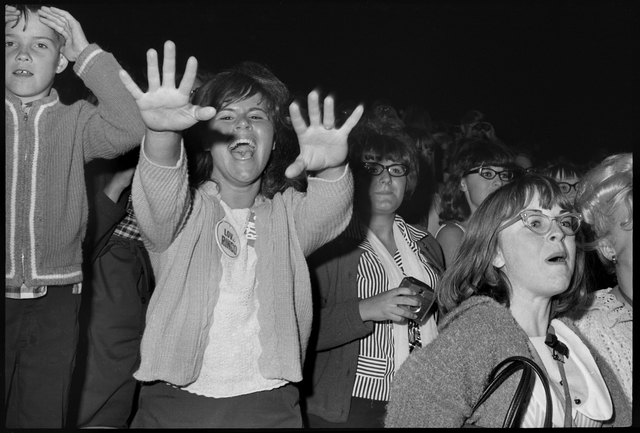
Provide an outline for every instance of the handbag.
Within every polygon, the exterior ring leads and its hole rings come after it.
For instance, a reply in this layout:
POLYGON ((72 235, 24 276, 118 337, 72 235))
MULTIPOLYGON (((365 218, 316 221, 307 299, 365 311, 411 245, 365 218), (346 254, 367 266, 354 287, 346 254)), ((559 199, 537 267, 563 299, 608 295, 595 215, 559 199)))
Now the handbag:
POLYGON ((535 375, 531 373, 533 372, 540 378, 544 389, 546 400, 546 410, 544 422, 544 428, 551 428, 552 412, 552 403, 550 390, 548 380, 546 376, 539 366, 532 360, 528 358, 520 356, 513 356, 505 359, 494 368, 489 377, 490 382, 485 388, 478 401, 473 407, 472 414, 481 406, 505 380, 518 371, 522 369, 522 375, 504 419, 502 428, 512 428, 517 427, 516 422, 521 419, 522 412, 527 408, 524 403, 528 401, 528 397, 532 394, 535 381, 535 375))

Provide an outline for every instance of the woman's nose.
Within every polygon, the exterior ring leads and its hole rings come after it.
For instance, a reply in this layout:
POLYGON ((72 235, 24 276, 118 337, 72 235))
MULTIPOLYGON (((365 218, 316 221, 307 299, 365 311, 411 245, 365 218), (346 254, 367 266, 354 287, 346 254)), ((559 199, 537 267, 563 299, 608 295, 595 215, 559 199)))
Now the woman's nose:
POLYGON ((504 185, 505 182, 501 179, 499 175, 496 175, 493 180, 493 185, 497 187, 495 188, 498 188, 504 185))
POLYGON ((562 241, 567 235, 566 234, 561 228, 557 220, 552 220, 551 223, 551 227, 550 231, 548 235, 551 240, 558 240, 562 241))
POLYGON ((391 176, 387 169, 385 169, 378 175, 380 183, 390 183, 391 181, 391 176))
POLYGON ((247 117, 243 116, 239 116, 236 122, 235 128, 238 129, 252 129, 252 126, 250 121, 247 117))

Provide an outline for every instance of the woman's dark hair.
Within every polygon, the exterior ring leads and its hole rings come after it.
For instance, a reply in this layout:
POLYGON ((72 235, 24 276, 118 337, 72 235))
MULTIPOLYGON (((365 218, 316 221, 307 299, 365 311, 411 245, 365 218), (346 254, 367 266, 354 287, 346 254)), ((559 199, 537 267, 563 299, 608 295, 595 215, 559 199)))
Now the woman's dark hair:
POLYGON ((476 167, 485 166, 493 166, 509 168, 515 170, 513 154, 509 148, 498 143, 488 141, 478 138, 464 138, 457 141, 450 159, 449 177, 445 183, 442 195, 442 210, 439 215, 441 224, 450 221, 465 221, 471 214, 471 209, 461 188, 461 180, 466 176, 468 171, 476 167))
POLYGON ((576 165, 569 161, 563 158, 558 158, 550 163, 540 171, 541 173, 554 178, 571 177, 581 178, 584 174, 583 170, 576 165))
POLYGON ((441 165, 438 159, 440 147, 431 134, 427 129, 409 126, 405 126, 404 131, 411 139, 414 144, 418 156, 419 166, 419 177, 415 188, 411 197, 404 200, 398 212, 409 224, 416 224, 427 225, 428 221, 428 212, 432 205, 434 195, 437 191, 438 187, 438 183, 436 179, 438 167, 441 171, 441 165))
MULTIPOLYGON (((247 99, 260 94, 266 103, 267 114, 274 127, 274 136, 275 148, 262 176, 261 193, 268 198, 290 186, 303 190, 306 186, 306 180, 303 175, 293 179, 285 178, 284 172, 290 163, 294 161, 299 153, 299 147, 293 133, 287 108, 290 98, 288 89, 266 66, 253 62, 244 62, 232 68, 214 75, 194 93, 192 101, 194 105, 211 106, 218 110, 231 103, 247 99)), ((187 130, 184 135, 188 158, 190 184, 194 189, 208 181, 214 181, 211 177, 213 166, 212 156, 207 149, 210 138, 206 122, 200 122, 187 130)))
POLYGON ((406 127, 426 129, 427 131, 432 132, 434 128, 432 122, 431 117, 428 111, 424 107, 414 104, 410 104, 406 109, 402 116, 402 120, 406 127))
MULTIPOLYGON (((542 209, 550 209, 557 205, 564 211, 572 211, 573 207, 554 179, 540 174, 532 173, 523 176, 507 184, 495 191, 486 198, 469 220, 466 233, 454 260, 441 279, 436 291, 438 303, 444 315, 462 302, 472 296, 487 296, 508 307, 510 303, 511 287, 509 280, 502 268, 496 268, 492 264, 498 250, 499 242, 498 230, 504 222, 514 217, 528 206, 537 192, 542 209)), ((551 306, 551 317, 576 309, 582 308, 588 300, 587 281, 585 269, 585 253, 581 248, 576 248, 574 272, 568 288, 564 293, 553 296, 551 306)), ((576 235, 576 245, 582 241, 583 235, 581 229, 576 235)))
POLYGON ((348 160, 351 167, 355 172, 360 169, 363 156, 370 156, 376 161, 388 159, 397 161, 409 167, 405 190, 405 199, 410 197, 416 187, 419 175, 419 161, 415 146, 409 136, 397 128, 395 124, 381 121, 376 116, 365 115, 352 131, 348 138, 349 148, 348 160))

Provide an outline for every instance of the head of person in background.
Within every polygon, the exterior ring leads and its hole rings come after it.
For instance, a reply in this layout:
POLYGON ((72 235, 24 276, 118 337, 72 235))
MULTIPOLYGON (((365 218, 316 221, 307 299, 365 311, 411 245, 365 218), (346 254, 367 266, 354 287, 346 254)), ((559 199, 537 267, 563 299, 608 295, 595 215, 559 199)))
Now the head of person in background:
POLYGON ((534 160, 531 152, 525 150, 519 149, 517 147, 513 148, 515 156, 514 162, 525 172, 529 172, 536 171, 535 165, 534 164, 534 160))
POLYGON ((374 101, 371 107, 371 112, 374 118, 377 118, 379 122, 383 123, 389 127, 404 128, 404 124, 400 118, 397 111, 388 99, 378 99, 374 101))
POLYGON ((438 190, 438 186, 437 175, 441 176, 442 166, 442 158, 436 158, 442 153, 438 153, 439 147, 428 130, 424 128, 406 126, 403 131, 411 140, 415 147, 419 162, 420 169, 418 181, 416 188, 415 194, 412 198, 405 200, 401 209, 399 212, 407 222, 414 224, 419 224, 425 227, 428 225, 428 214, 435 194, 438 190))
POLYGON ((468 137, 471 132, 471 126, 479 122, 483 121, 484 117, 485 117, 483 113, 477 110, 470 110, 464 114, 460 119, 459 125, 461 129, 462 137, 468 137))
POLYGON ((563 158, 558 158, 557 160, 552 162, 540 171, 541 173, 556 179, 558 182, 561 189, 567 196, 572 203, 574 201, 582 174, 582 170, 578 166, 563 158))
POLYGON ((336 120, 336 124, 339 128, 353 112, 359 104, 351 99, 347 99, 338 103, 335 112, 336 120))
POLYGON ((424 107, 414 104, 410 104, 406 109, 402 115, 402 120, 406 127, 425 129, 429 132, 433 132, 434 129, 431 117, 428 111, 424 107))
POLYGON ((407 134, 396 129, 394 123, 380 122, 376 116, 372 116, 367 119, 362 119, 349 142, 349 154, 348 159, 352 167, 355 183, 354 210, 364 218, 372 212, 387 211, 394 213, 401 204, 403 200, 410 197, 416 188, 419 176, 419 160, 415 145, 407 134))
POLYGON ((508 148, 497 143, 475 138, 458 140, 455 151, 450 155, 449 170, 449 177, 445 183, 441 197, 440 227, 435 235, 437 240, 441 243, 447 263, 452 260, 462 240, 469 219, 485 199, 493 192, 516 177, 517 171, 513 162, 514 158, 513 154, 508 148))
POLYGON ((618 284, 614 294, 623 302, 627 299, 633 300, 633 156, 630 152, 609 156, 598 165, 585 174, 581 179, 575 199, 575 208, 583 214, 585 229, 587 237, 584 247, 589 250, 596 250, 600 259, 607 270, 616 275, 618 284))

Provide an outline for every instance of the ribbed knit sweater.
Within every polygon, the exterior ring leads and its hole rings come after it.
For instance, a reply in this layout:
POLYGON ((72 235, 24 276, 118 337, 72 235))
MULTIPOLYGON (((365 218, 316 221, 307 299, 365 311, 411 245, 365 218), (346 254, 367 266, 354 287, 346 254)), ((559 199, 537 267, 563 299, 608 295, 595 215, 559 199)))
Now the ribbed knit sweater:
MULTIPOLYGON (((498 363, 510 356, 524 356, 534 360, 544 370, 544 366, 527 335, 517 323, 508 309, 487 296, 475 296, 466 300, 442 319, 438 337, 425 348, 417 351, 408 358, 397 373, 393 383, 384 427, 451 427, 458 428, 467 423, 483 427, 500 428, 519 380, 519 373, 507 379, 471 417, 472 410, 488 381, 489 374, 498 363)), ((587 341, 583 341, 591 351, 609 391, 614 407, 614 418, 604 423, 605 426, 631 426, 631 410, 621 386, 610 367, 600 359, 587 341)), ((567 321, 563 320, 571 329, 575 329, 567 321)))
POLYGON ((5 236, 5 261, 6 285, 12 287, 70 284, 82 282, 82 258, 81 243, 85 235, 88 215, 88 206, 84 175, 84 164, 95 158, 113 158, 139 145, 145 130, 137 105, 118 77, 120 66, 112 55, 92 43, 80 55, 72 68, 99 100, 98 107, 82 100, 70 105, 62 104, 54 88, 46 98, 32 102, 28 115, 23 109, 21 99, 5 90, 5 236))
MULTIPOLYGON (((146 158, 143 145, 139 164, 133 180, 133 204, 145 245, 149 253, 156 279, 156 288, 148 308, 146 329, 141 344, 141 366, 134 376, 141 381, 162 380, 181 387, 193 382, 199 375, 218 296, 221 273, 221 250, 217 247, 215 225, 226 215, 217 197, 217 186, 210 181, 195 190, 189 188, 183 146, 180 159, 175 167, 164 167, 153 164, 146 158)), ((311 286, 305 257, 338 235, 347 225, 352 214, 353 180, 348 168, 339 180, 332 182, 316 178, 309 178, 307 193, 302 193, 290 188, 268 200, 260 200, 252 207, 256 217, 257 288, 259 336, 262 352, 258 360, 259 371, 266 378, 299 382, 302 378, 302 367, 311 330, 312 316, 311 286)))

